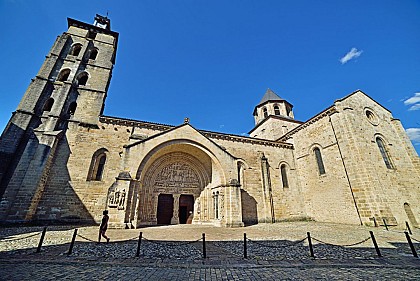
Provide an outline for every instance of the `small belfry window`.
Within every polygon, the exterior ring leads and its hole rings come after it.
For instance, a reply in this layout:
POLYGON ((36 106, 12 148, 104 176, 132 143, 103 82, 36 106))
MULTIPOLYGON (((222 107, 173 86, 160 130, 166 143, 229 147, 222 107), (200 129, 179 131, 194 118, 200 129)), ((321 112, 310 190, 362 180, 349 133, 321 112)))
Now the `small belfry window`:
POLYGON ((79 55, 82 48, 82 45, 80 44, 74 44, 71 49, 70 51, 70 55, 77 56, 79 55))
POLYGON ((67 81, 70 74, 70 69, 65 69, 61 70, 58 76, 57 80, 61 82, 67 81))
POLYGON ((315 156, 319 172, 320 175, 325 174, 325 169, 322 158, 321 152, 319 148, 315 148, 314 151, 315 156))
POLYGON ((289 186, 287 176, 286 164, 285 166, 284 163, 281 167, 281 175, 283 188, 288 188, 289 186))
POLYGON ((96 49, 92 49, 90 52, 89 59, 91 60, 95 60, 98 54, 98 50, 96 49))
POLYGON ((264 118, 268 117, 268 112, 266 107, 264 107, 263 110, 263 114, 264 118))
POLYGON ((85 72, 81 72, 83 73, 79 74, 77 79, 78 83, 79 86, 83 86, 86 85, 88 78, 88 74, 85 72))
POLYGON ((378 137, 377 136, 376 141, 377 145, 380 151, 382 157, 384 161, 387 168, 389 169, 393 169, 392 163, 391 163, 389 155, 385 147, 382 139, 378 137))
POLYGON ((106 151, 105 149, 101 149, 97 151, 96 151, 92 157, 91 163, 87 179, 89 181, 101 181, 103 176, 105 166, 107 158, 106 151))
POLYGON ((275 104, 274 109, 275 115, 280 115, 280 110, 278 106, 276 105, 275 104))
POLYGON ((54 103, 54 99, 53 98, 49 98, 45 104, 43 110, 44 112, 48 112, 51 111, 52 107, 54 103))
POLYGON ((289 106, 286 106, 286 115, 290 117, 291 109, 289 106))
POLYGON ((77 107, 77 103, 76 102, 72 102, 69 106, 68 110, 68 114, 73 115, 74 115, 75 112, 77 107))

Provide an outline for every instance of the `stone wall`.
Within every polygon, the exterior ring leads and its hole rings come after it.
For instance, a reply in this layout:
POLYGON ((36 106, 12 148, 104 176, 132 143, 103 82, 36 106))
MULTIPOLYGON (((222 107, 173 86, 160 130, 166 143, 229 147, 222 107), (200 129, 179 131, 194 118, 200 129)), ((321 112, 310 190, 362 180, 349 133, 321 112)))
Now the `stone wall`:
POLYGON ((398 224, 402 225, 409 220, 404 208, 404 203, 408 203, 417 218, 420 214, 420 210, 417 203, 420 199, 419 185, 420 179, 419 159, 415 152, 413 147, 399 121, 393 118, 390 112, 361 92, 357 92, 347 98, 336 102, 336 106, 339 113, 331 118, 340 144, 356 200, 364 224, 373 224, 373 216, 380 224, 384 218, 388 224, 398 224), (387 168, 376 141, 378 137, 382 139, 391 162, 392 168, 387 168))
POLYGON ((295 156, 298 175, 298 179, 302 187, 302 196, 308 215, 312 218, 318 221, 348 223, 356 224, 360 222, 351 192, 345 169, 340 154, 339 148, 329 118, 329 114, 326 113, 318 119, 308 123, 300 130, 293 134, 293 141, 295 149, 295 156), (320 173, 314 153, 315 147, 320 150, 325 170, 324 174, 320 173))

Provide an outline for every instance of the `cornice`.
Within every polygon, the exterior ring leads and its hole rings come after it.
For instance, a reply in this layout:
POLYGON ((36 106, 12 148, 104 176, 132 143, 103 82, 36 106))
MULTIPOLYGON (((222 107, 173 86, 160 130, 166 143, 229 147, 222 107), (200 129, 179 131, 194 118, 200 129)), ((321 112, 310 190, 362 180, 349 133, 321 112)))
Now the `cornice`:
MULTIPOLYGON (((254 144, 293 149, 293 145, 288 143, 283 142, 260 139, 249 137, 242 136, 209 131, 201 130, 196 130, 208 138, 238 142, 254 144)), ((163 131, 169 130, 174 128, 178 126, 176 126, 150 122, 140 121, 130 119, 120 118, 108 116, 100 116, 98 120, 102 123, 118 125, 134 127, 140 127, 154 130, 163 131)))
POLYGON ((327 116, 329 116, 338 111, 334 105, 332 106, 331 106, 326 109, 308 120, 299 126, 290 131, 278 139, 276 140, 279 141, 285 141, 291 137, 294 134, 307 127, 321 119, 327 116))
POLYGON ((175 126, 157 123, 147 122, 143 121, 139 121, 131 119, 113 117, 109 116, 100 116, 98 120, 102 123, 118 125, 134 127, 139 127, 156 130, 163 131, 171 129, 175 127, 177 126, 175 126))

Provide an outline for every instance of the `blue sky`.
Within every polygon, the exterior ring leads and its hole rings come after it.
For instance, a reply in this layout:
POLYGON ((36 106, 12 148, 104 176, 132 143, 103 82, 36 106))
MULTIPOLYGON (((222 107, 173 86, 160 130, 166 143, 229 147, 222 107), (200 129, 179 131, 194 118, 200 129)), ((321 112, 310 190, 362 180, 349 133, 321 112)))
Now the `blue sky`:
POLYGON ((24 93, 30 81, 36 74, 56 37, 67 29, 67 16, 91 24, 96 13, 109 14, 112 29, 120 33, 120 37, 116 62, 105 108, 105 115, 176 125, 182 124, 184 117, 189 117, 193 126, 200 129, 244 135, 254 127, 253 110, 268 87, 294 105, 295 118, 303 122, 332 104, 334 100, 360 89, 390 110, 408 131, 418 153, 420 148, 420 1, 276 1, 219 0, 207 1, 200 0, 98 1, 50 1, 0 0, 0 84, 0 131, 4 128, 24 93))

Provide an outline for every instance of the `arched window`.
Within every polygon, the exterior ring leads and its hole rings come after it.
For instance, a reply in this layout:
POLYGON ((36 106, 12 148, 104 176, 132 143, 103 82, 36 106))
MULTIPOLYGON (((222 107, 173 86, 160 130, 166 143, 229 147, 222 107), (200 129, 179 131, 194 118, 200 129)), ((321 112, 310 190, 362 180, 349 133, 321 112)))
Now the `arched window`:
POLYGON ((280 110, 278 106, 276 105, 275 104, 274 109, 275 115, 280 115, 280 110))
POLYGON ((376 142, 381 154, 387 168, 389 169, 393 169, 392 162, 391 164, 390 158, 387 151, 385 147, 382 139, 378 137, 376 138, 376 142))
POLYGON ((101 181, 102 179, 105 166, 107 158, 107 154, 106 156, 107 150, 105 149, 100 149, 94 153, 92 157, 91 163, 87 179, 89 181, 101 181))
POLYGON ((72 102, 69 106, 68 110, 68 114, 73 115, 74 115, 75 111, 77 107, 77 103, 76 102, 72 102))
POLYGON ((264 118, 268 117, 268 114, 266 106, 265 108, 264 106, 263 111, 264 118))
POLYGON ((70 74, 70 69, 64 69, 62 70, 61 70, 58 76, 57 80, 62 82, 67 81, 68 78, 70 74))
POLYGON ((44 105, 43 111, 46 112, 52 111, 51 110, 54 103, 54 99, 53 98, 49 98, 44 105))
POLYGON ((325 174, 325 170, 322 158, 321 152, 319 148, 315 148, 314 151, 315 156, 318 167, 319 173, 320 175, 325 174))
POLYGON ((289 186, 287 176, 286 166, 287 165, 283 164, 280 169, 281 169, 281 175, 283 188, 288 188, 289 186))
POLYGON ((79 74, 77 79, 79 87, 81 84, 82 86, 86 85, 88 78, 88 74, 85 72, 83 72, 79 74))
POLYGON ((286 115, 290 117, 291 109, 289 106, 286 106, 286 115))
POLYGON ((70 51, 70 55, 77 56, 79 55, 82 48, 82 44, 78 43, 76 44, 74 44, 71 49, 70 51))
POLYGON ((89 59, 94 60, 95 60, 98 54, 98 50, 95 48, 96 49, 92 49, 90 52, 89 59))

